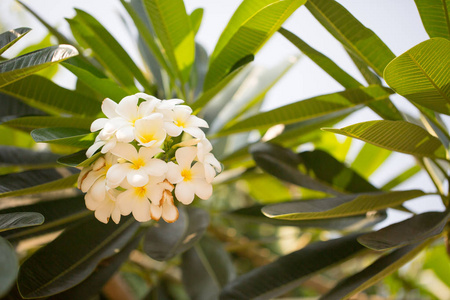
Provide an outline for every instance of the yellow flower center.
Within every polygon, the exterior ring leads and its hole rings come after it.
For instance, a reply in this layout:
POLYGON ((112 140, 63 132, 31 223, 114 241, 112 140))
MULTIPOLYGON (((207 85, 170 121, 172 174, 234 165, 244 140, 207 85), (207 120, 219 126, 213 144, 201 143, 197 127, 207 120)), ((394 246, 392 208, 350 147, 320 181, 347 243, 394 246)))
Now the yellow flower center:
POLYGON ((144 186, 140 187, 136 187, 135 190, 136 195, 140 198, 144 198, 146 194, 147 190, 148 189, 144 186))
POLYGON ((183 169, 181 172, 181 176, 182 176, 184 181, 188 181, 192 180, 192 173, 190 169, 183 169))
POLYGON ((175 121, 174 119, 174 124, 179 127, 185 128, 186 124, 184 120, 180 119, 176 119, 175 121))
POLYGON ((132 167, 137 170, 138 169, 146 165, 145 164, 145 163, 143 159, 141 158, 136 159, 138 160, 133 161, 133 165, 132 167))
POLYGON ((155 140, 153 132, 146 132, 143 134, 141 134, 140 138, 143 143, 148 143, 155 140))

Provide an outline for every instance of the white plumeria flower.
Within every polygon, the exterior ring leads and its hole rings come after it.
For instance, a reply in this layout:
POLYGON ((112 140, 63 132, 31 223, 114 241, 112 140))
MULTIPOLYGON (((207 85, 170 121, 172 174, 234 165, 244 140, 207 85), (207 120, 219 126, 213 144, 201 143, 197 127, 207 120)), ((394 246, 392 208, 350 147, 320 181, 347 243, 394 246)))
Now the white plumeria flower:
POLYGON ((151 219, 150 209, 151 205, 149 199, 153 184, 149 183, 140 187, 135 187, 130 185, 125 181, 122 185, 126 190, 121 193, 117 196, 117 201, 121 214, 126 216, 132 213, 135 219, 140 222, 145 222, 151 219))
MULTIPOLYGON (((172 192, 168 190, 164 190, 163 195, 160 201, 159 205, 151 204, 150 210, 151 218, 157 221, 162 217, 164 221, 168 223, 172 223, 176 221, 179 216, 179 212, 174 203, 172 192)), ((172 188, 173 190, 173 185, 172 188)))
POLYGON ((192 115, 192 110, 190 107, 183 105, 179 105, 174 107, 172 112, 171 117, 172 122, 166 122, 165 127, 167 134, 174 137, 178 136, 184 131, 196 138, 202 138, 205 136, 203 131, 198 127, 203 127, 208 128, 208 125, 206 121, 196 116, 192 115))
POLYGON ((148 147, 160 147, 163 143, 166 137, 166 132, 163 128, 163 115, 159 113, 154 113, 147 118, 140 119, 135 122, 135 131, 136 139, 141 146, 148 147))
POLYGON ((200 140, 200 141, 197 145, 197 157, 198 161, 202 163, 204 167, 205 177, 207 182, 210 183, 212 182, 217 172, 218 173, 222 170, 220 163, 210 151, 213 149, 211 144, 208 139, 205 138, 200 140))
POLYGON ((204 168, 201 163, 196 163, 191 167, 193 161, 197 154, 197 150, 196 147, 184 147, 178 149, 175 153, 176 160, 178 165, 172 162, 168 162, 168 170, 166 176, 170 183, 176 184, 175 193, 176 198, 185 205, 190 204, 193 200, 195 195, 204 200, 208 199, 212 194, 212 185, 206 181, 205 177, 204 168))
POLYGON ((100 133, 96 138, 94 144, 90 146, 86 152, 86 155, 89 159, 98 149, 102 148, 101 153, 105 154, 115 147, 117 143, 117 140, 114 135, 104 139, 101 138, 100 133))
POLYGON ((115 164, 109 169, 107 174, 108 186, 115 187, 119 186, 126 177, 129 184, 134 187, 141 187, 147 184, 149 180, 149 176, 161 176, 166 173, 168 168, 166 163, 160 159, 152 158, 157 154, 163 152, 163 150, 159 148, 149 148, 141 147, 138 152, 133 145, 129 144, 119 143, 111 152, 126 161, 126 162, 115 164))
POLYGON ((111 216, 113 220, 117 225, 120 221, 121 217, 121 213, 118 205, 116 199, 117 196, 120 192, 117 190, 108 188, 105 194, 105 199, 101 202, 94 208, 89 208, 90 203, 86 201, 86 205, 88 209, 95 210, 94 214, 97 219, 105 224, 108 223, 111 216))

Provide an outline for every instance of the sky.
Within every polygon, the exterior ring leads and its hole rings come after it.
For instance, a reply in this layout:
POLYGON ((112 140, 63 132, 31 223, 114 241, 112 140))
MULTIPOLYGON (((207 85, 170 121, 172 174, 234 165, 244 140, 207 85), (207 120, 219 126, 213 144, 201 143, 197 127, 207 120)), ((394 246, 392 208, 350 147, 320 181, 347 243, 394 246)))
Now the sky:
MULTIPOLYGON (((389 47, 398 56, 415 45, 428 39, 413 0, 366 0, 362 1, 346 0, 337 0, 367 27, 373 30, 389 47)), ((134 44, 118 15, 125 13, 119 1, 103 0, 22 0, 51 24, 58 27, 61 32, 68 33, 68 26, 64 19, 75 15, 74 7, 85 10, 96 17, 118 39, 134 58, 139 58, 134 51, 134 44)), ((266 110, 318 95, 342 91, 342 87, 306 57, 302 57, 298 62, 267 95, 263 107, 266 110)), ((291 16, 283 26, 297 35, 314 48, 331 58, 343 69, 360 81, 365 81, 353 65, 347 54, 337 41, 318 23, 303 6, 291 16)), ((202 24, 196 38, 210 53, 231 16, 241 2, 236 0, 184 0, 188 13, 201 6, 205 9, 202 24)), ((29 15, 24 14, 13 0, 1 0, 0 5, 0 23, 8 29, 24 26, 33 28, 26 38, 19 42, 26 46, 26 41, 38 41, 47 31, 29 15)), ((299 50, 277 32, 257 55, 253 64, 268 68, 275 66, 288 57, 299 54, 299 50)), ((370 179, 378 186, 388 181, 391 168, 406 168, 414 163, 411 157, 403 154, 394 154, 370 179)), ((368 109, 364 109, 336 126, 338 128, 352 124, 379 118, 368 109)), ((416 176, 409 184, 402 186, 403 189, 419 187, 432 192, 433 187, 426 174, 416 176)), ((420 212, 432 208, 443 209, 436 199, 430 198, 425 207, 416 203, 425 202, 421 199, 410 201, 412 207, 420 212)), ((416 115, 415 109, 400 97, 393 99, 400 109, 404 109, 416 115)), ((55 79, 63 86, 69 87, 74 83, 67 79, 68 74, 62 74, 55 79)), ((356 143, 352 151, 356 151, 363 143, 356 143)), ((397 218, 406 218, 401 213, 397 213, 397 218)))

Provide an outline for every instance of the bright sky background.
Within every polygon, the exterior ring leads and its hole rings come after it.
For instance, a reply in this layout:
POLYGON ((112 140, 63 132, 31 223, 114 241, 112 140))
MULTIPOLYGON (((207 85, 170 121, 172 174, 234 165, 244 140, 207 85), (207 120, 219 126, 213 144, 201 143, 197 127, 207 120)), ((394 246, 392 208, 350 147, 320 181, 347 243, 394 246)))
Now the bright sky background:
MULTIPOLYGON (((427 39, 427 35, 423 28, 414 0, 337 0, 345 7, 360 21, 375 32, 390 48, 398 56, 415 45, 427 39)), ((23 0, 52 25, 58 26, 63 33, 68 33, 68 26, 64 19, 74 16, 74 7, 85 10, 96 17, 117 38, 133 57, 137 58, 134 48, 134 42, 129 36, 118 13, 125 13, 119 1, 103 0, 23 0)), ((268 94, 263 109, 269 109, 318 95, 340 91, 344 89, 307 58, 303 57, 268 94)), ((313 18, 303 6, 291 16, 283 26, 296 34, 312 46, 334 60, 338 65, 360 81, 365 81, 353 65, 347 54, 336 40, 313 18)), ((205 10, 202 24, 196 39, 211 53, 221 33, 232 14, 241 2, 237 0, 184 0, 188 12, 202 6, 205 10)), ((4 30, 24 26, 32 27, 33 31, 17 45, 25 46, 27 41, 38 41, 46 32, 40 24, 36 22, 32 16, 23 13, 13 0, 0 0, 0 23, 5 26, 4 30)), ((277 32, 257 55, 254 64, 269 67, 274 66, 288 56, 297 55, 300 51, 277 32)), ((390 168, 403 169, 414 163, 411 157, 403 154, 394 154, 371 179, 377 186, 389 180, 390 168)), ((407 185, 401 185, 401 189, 418 188, 430 191, 434 189, 427 175, 419 175, 407 185)), ((337 126, 341 127, 363 121, 379 118, 367 108, 337 126)), ((418 210, 428 210, 432 207, 442 209, 442 204, 430 197, 426 207, 414 205, 420 202, 425 202, 423 198, 409 202, 418 210)), ((400 108, 413 112, 410 105, 399 97, 395 101, 400 108)), ((66 76, 62 75, 57 78, 58 83, 70 87, 66 76)), ((396 213, 396 218, 406 218, 400 213, 396 213)))

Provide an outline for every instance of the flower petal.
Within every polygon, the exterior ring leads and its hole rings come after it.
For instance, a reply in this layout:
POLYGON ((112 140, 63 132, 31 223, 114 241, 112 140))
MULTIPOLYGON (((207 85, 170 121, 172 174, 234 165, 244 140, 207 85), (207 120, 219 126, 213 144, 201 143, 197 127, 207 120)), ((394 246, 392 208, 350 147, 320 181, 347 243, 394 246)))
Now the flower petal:
POLYGON ((210 198, 212 194, 213 190, 212 185, 204 180, 200 179, 194 179, 195 193, 198 197, 204 200, 206 200, 210 198))
POLYGON ((136 201, 133 207, 133 211, 132 212, 135 219, 140 222, 145 222, 151 220, 150 209, 151 206, 149 201, 145 198, 146 199, 140 199, 136 201))
POLYGON ((95 132, 103 128, 105 125, 109 120, 106 118, 101 118, 97 119, 92 123, 90 128, 91 132, 95 132))
POLYGON ((107 185, 112 188, 118 187, 122 182, 127 174, 131 170, 131 164, 127 163, 122 163, 124 164, 116 164, 110 167, 106 175, 107 185))
POLYGON ((159 159, 151 159, 146 165, 144 168, 147 173, 148 174, 152 176, 161 176, 165 174, 168 170, 168 168, 167 163, 159 159))
POLYGON ((203 127, 207 128, 209 127, 207 122, 204 120, 196 116, 192 115, 188 118, 187 123, 187 127, 203 127))
POLYGON ((162 212, 162 206, 151 204, 150 209, 150 214, 152 219, 157 221, 161 218, 162 212))
POLYGON ((134 190, 132 189, 128 189, 118 195, 116 199, 116 202, 120 210, 121 214, 125 216, 130 214, 132 210, 133 206, 134 198, 134 190))
POLYGON ((175 154, 176 160, 178 164, 182 169, 189 168, 191 167, 191 164, 195 157, 196 157, 197 151, 196 147, 182 147, 182 148, 177 149, 175 154))
POLYGON ((182 128, 179 127, 174 124, 175 123, 169 122, 164 122, 164 128, 168 135, 174 137, 179 136, 182 132, 182 128))
POLYGON ((118 117, 118 115, 115 110, 117 106, 117 103, 112 100, 108 98, 105 98, 102 103, 102 104, 101 108, 104 114, 110 119, 116 117, 118 117))
POLYGON ((125 119, 130 122, 134 122, 138 117, 138 102, 139 98, 134 95, 130 95, 130 96, 125 97, 120 101, 115 110, 117 114, 121 116, 125 119))
POLYGON ((162 217, 167 223, 171 223, 175 222, 178 218, 179 216, 179 212, 175 205, 173 203, 173 199, 170 204, 170 201, 166 201, 162 208, 162 217))
POLYGON ((193 202, 195 189, 194 185, 190 182, 186 182, 182 181, 183 182, 178 183, 175 188, 175 195, 178 200, 179 201, 184 204, 187 205, 193 202))
POLYGON ((168 168, 166 176, 168 181, 173 184, 176 184, 182 181, 183 179, 183 177, 181 175, 181 170, 180 166, 172 162, 170 162, 167 164, 168 168))
POLYGON ((133 126, 129 125, 128 126, 120 127, 122 128, 118 129, 116 133, 116 137, 119 142, 128 143, 132 142, 135 138, 135 130, 133 126))
POLYGON ((136 149, 133 145, 125 143, 117 143, 117 145, 111 151, 111 153, 119 157, 131 162, 136 160, 139 158, 138 153, 136 149))
POLYGON ((147 173, 141 168, 136 170, 134 169, 127 173, 127 179, 128 183, 134 187, 141 187, 147 184, 149 179, 149 177, 147 173))
POLYGON ((88 158, 89 158, 100 148, 105 144, 105 141, 99 141, 90 146, 86 152, 87 159, 88 158))
POLYGON ((184 131, 194 137, 200 139, 205 138, 205 134, 200 128, 196 127, 187 127, 183 129, 185 130, 184 131))

